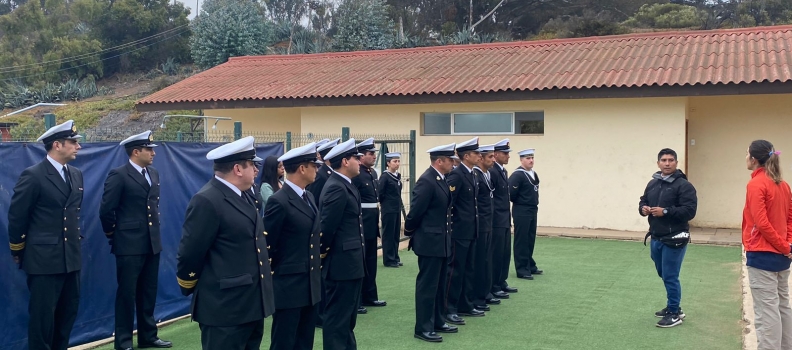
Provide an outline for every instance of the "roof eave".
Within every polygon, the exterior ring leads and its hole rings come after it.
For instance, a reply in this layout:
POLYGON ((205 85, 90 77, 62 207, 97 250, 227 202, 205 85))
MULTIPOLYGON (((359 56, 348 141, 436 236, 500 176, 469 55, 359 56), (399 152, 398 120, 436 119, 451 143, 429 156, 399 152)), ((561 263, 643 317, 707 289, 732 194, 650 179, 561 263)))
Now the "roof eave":
POLYGON ((448 94, 397 95, 379 96, 331 97, 293 98, 205 101, 164 102, 136 103, 135 107, 139 112, 190 109, 274 108, 334 106, 369 105, 450 103, 569 99, 625 98, 700 96, 767 94, 792 93, 792 81, 782 82, 764 82, 732 84, 713 84, 674 86, 665 85, 585 88, 581 89, 558 89, 460 93, 448 94))

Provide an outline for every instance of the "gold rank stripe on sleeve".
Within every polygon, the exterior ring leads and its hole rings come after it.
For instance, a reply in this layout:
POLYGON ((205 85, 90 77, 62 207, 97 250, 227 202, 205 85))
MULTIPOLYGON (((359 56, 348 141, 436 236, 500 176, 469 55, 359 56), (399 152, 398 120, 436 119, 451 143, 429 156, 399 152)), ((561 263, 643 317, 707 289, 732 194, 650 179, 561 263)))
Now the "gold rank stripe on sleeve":
POLYGON ((188 289, 193 289, 197 283, 198 281, 197 279, 192 281, 183 280, 183 279, 177 277, 178 284, 183 288, 188 289))
POLYGON ((10 243, 10 249, 13 251, 19 251, 24 249, 25 247, 26 242, 23 242, 18 244, 10 243))

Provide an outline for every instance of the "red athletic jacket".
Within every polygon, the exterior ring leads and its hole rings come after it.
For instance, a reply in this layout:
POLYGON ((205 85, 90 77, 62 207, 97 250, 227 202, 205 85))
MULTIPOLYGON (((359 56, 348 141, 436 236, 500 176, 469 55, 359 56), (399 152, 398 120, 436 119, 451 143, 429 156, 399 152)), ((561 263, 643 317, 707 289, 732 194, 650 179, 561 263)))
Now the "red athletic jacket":
POLYGON ((765 172, 765 168, 757 168, 752 174, 752 178, 747 185, 746 203, 743 214, 742 233, 742 240, 746 251, 763 251, 784 254, 789 254, 792 241, 792 195, 789 185, 784 181, 777 185, 765 172))

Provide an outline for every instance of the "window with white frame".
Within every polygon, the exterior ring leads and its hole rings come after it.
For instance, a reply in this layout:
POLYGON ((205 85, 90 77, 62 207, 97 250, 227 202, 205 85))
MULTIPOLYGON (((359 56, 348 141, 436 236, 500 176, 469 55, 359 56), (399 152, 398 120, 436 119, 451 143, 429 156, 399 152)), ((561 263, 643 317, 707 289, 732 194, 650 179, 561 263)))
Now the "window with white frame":
POLYGON ((522 112, 475 112, 453 113, 423 113, 423 135, 432 135, 473 134, 477 135, 496 134, 525 134, 542 135, 544 131, 544 111, 524 111, 522 112))

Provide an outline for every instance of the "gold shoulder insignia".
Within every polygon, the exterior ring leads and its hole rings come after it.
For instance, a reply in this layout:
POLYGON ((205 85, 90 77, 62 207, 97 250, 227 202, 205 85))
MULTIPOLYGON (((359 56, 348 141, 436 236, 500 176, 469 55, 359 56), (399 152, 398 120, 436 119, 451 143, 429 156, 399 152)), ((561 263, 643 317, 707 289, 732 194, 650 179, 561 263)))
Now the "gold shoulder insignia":
POLYGON ((196 273, 192 272, 188 274, 189 276, 190 277, 194 277, 196 275, 194 274, 196 273))
POLYGON ((199 280, 188 281, 177 277, 177 281, 179 285, 183 288, 188 289, 193 289, 197 283, 198 281, 199 280))
POLYGON ((453 192, 453 190, 454 192, 456 188, 455 187, 455 186, 451 186, 450 185, 449 190, 453 192))
POLYGON ((10 249, 13 251, 19 251, 24 249, 26 244, 26 242, 22 242, 18 244, 10 243, 10 249))

